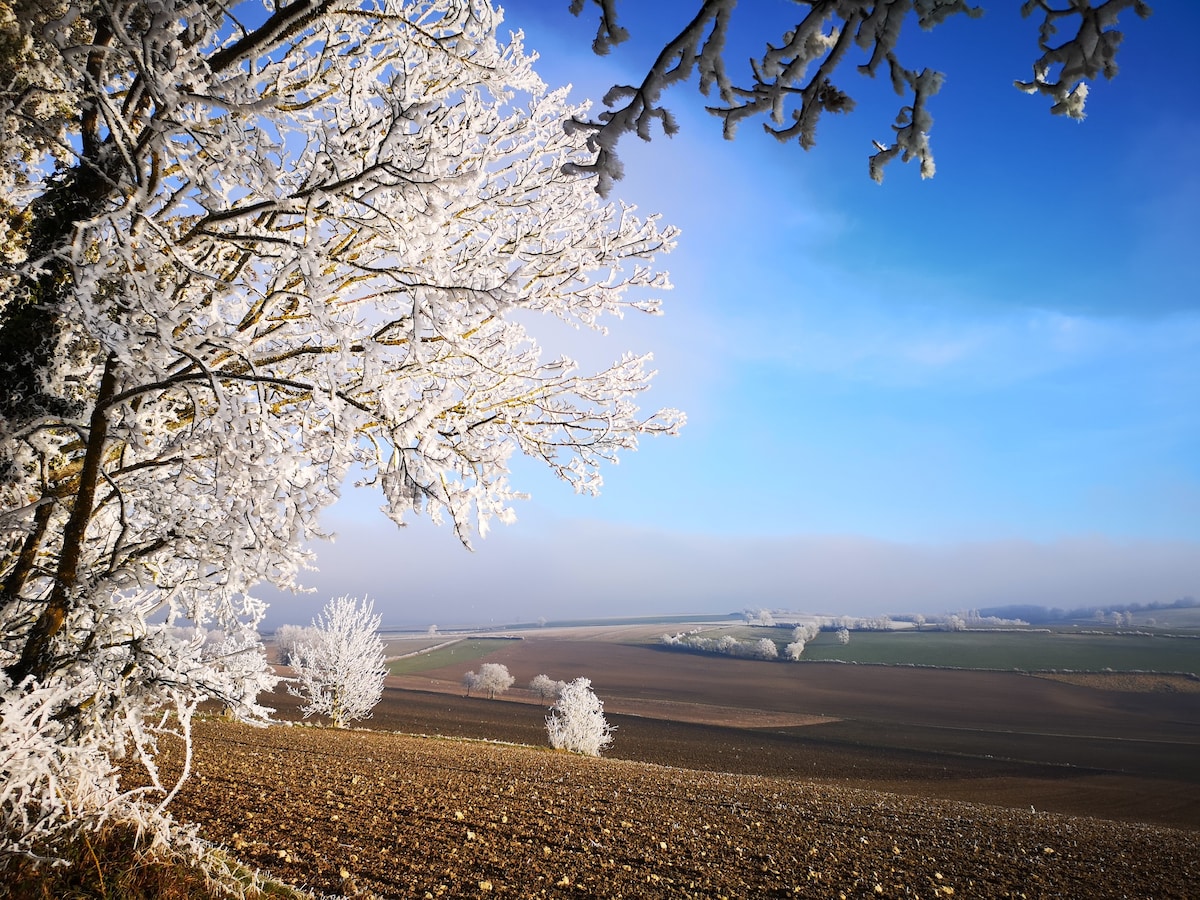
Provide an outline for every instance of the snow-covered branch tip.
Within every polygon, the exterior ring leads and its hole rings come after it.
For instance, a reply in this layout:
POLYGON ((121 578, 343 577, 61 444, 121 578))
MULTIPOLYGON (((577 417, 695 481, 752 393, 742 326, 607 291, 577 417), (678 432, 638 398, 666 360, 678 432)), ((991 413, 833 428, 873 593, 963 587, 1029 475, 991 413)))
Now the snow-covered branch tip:
POLYGON ((1131 7, 1140 18, 1149 18, 1153 9, 1143 0, 1107 0, 1094 8, 1090 3, 1073 3, 1067 8, 1056 8, 1043 0, 1026 0, 1022 7, 1022 16, 1041 11, 1043 17, 1039 27, 1038 45, 1043 54, 1033 63, 1033 78, 1029 81, 1016 80, 1013 85, 1028 93, 1039 93, 1052 98, 1051 112, 1081 121, 1085 118, 1084 106, 1089 90, 1086 80, 1095 80, 1101 73, 1109 81, 1117 75, 1116 55, 1124 33, 1117 29, 1119 13, 1131 7), (1054 43, 1061 21, 1073 17, 1079 17, 1073 36, 1060 43, 1054 43))
MULTIPOLYGON (((568 174, 595 176, 597 192, 605 197, 624 172, 616 149, 623 136, 632 132, 649 141, 655 122, 670 136, 679 128, 674 118, 658 101, 664 89, 696 74, 702 94, 709 96, 715 86, 720 101, 705 108, 723 121, 724 137, 732 140, 741 121, 760 115, 766 117, 765 130, 783 142, 795 138, 805 150, 815 147, 817 127, 824 112, 848 113, 856 106, 852 97, 834 81, 836 72, 854 46, 867 55, 857 70, 872 77, 885 61, 896 93, 912 97, 898 112, 891 139, 875 142, 876 152, 868 156, 870 178, 881 183, 885 166, 894 159, 919 160, 922 179, 932 177, 936 169, 928 135, 933 121, 928 102, 941 86, 943 74, 927 68, 907 68, 898 60, 897 49, 902 28, 911 16, 922 29, 931 30, 955 14, 979 18, 983 8, 958 0, 796 0, 808 9, 797 24, 766 43, 763 55, 750 61, 750 82, 735 86, 725 71, 725 49, 736 0, 697 0, 697 11, 662 48, 639 85, 615 85, 604 99, 607 109, 594 118, 567 120, 566 129, 586 134, 592 161, 568 164, 568 174)), ((1081 119, 1088 88, 1084 80, 1116 75, 1115 55, 1123 34, 1117 28, 1119 13, 1131 7, 1143 19, 1152 11, 1144 0, 1105 0, 1094 7, 1091 0, 1071 0, 1063 8, 1042 0, 1026 0, 1021 14, 1042 13, 1033 80, 1014 82, 1019 89, 1052 97, 1051 112, 1081 119), (1052 43, 1059 28, 1077 19, 1065 42, 1052 43)), ((593 50, 605 55, 630 35, 617 21, 616 0, 592 0, 601 13, 593 50)), ((572 0, 569 11, 578 16, 584 11, 584 0, 572 0)))

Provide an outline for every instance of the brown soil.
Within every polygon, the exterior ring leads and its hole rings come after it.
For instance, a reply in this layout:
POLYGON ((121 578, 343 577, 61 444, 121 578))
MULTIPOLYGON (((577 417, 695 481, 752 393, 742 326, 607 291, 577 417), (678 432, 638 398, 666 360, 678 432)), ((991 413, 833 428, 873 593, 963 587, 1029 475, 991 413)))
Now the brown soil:
MULTIPOLYGON (((381 897, 782 897, 787 896, 1186 897, 1200 880, 1200 694, 1180 692, 1135 693, 1007 673, 814 664, 788 665, 694 656, 643 646, 548 637, 511 642, 484 660, 508 664, 518 686, 497 701, 461 696, 460 675, 480 661, 390 680, 366 732, 288 726, 261 730, 204 722, 197 731, 196 772, 172 808, 246 861, 320 893, 370 891, 381 897), (545 750, 544 705, 521 687, 541 671, 556 678, 591 677, 617 731, 608 760, 590 760, 545 750)), ((283 719, 299 719, 296 699, 280 694, 268 699, 283 719)))
MULTIPOLYGON (((1104 688, 1104 682, 1078 685, 1017 673, 818 663, 767 663, 672 652, 652 645, 535 637, 509 642, 485 660, 507 664, 519 688, 541 671, 557 679, 587 675, 620 729, 610 756, 746 774, 812 778, 950 799, 961 799, 1200 829, 1200 694, 1182 691, 1139 693, 1104 688)), ((502 739, 544 744, 542 718, 511 701, 535 702, 529 693, 514 689, 504 696, 503 714, 489 715, 486 706, 450 710, 450 698, 461 698, 460 676, 479 659, 389 681, 409 690, 403 704, 381 706, 374 721, 388 729, 502 739), (446 708, 422 699, 426 693, 448 697, 446 708)))
POLYGON ((201 824, 203 834, 285 881, 325 894, 389 897, 902 897, 1188 897, 1200 878, 1200 853, 1192 832, 934 800, 779 778, 737 776, 609 759, 593 760, 531 747, 305 727, 259 729, 211 721, 197 727, 195 773, 175 803, 176 815, 201 824))

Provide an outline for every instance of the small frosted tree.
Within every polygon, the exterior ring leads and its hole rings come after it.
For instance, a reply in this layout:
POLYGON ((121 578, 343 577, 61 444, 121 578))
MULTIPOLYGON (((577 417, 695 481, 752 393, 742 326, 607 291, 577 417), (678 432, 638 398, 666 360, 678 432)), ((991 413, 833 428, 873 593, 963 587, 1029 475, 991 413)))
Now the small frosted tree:
POLYGON ((308 700, 302 710, 306 718, 313 714, 327 714, 335 727, 344 727, 351 721, 368 717, 381 698, 386 669, 384 665, 384 645, 378 634, 381 617, 373 614, 373 602, 343 596, 331 600, 313 623, 311 636, 297 643, 291 655, 292 664, 297 671, 296 684, 289 686, 289 692, 308 700))
POLYGON ((768 638, 761 638, 754 646, 752 655, 756 658, 769 660, 778 658, 778 648, 775 642, 768 638))
POLYGON ((956 614, 953 614, 945 618, 942 624, 942 629, 949 631, 966 631, 966 622, 962 617, 956 614))
POLYGON ((541 699, 546 700, 553 698, 557 698, 567 683, 553 679, 544 674, 539 674, 532 679, 529 684, 529 689, 541 699))
POLYGON ((748 623, 754 625, 759 625, 767 627, 773 626, 775 622, 772 612, 765 608, 747 608, 743 613, 748 623))
POLYGON ((807 643, 816 637, 820 632, 820 627, 814 622, 809 622, 795 627, 793 634, 793 641, 785 646, 784 653, 787 659, 791 661, 799 661, 807 643))
POLYGON ((840 645, 847 645, 850 641, 850 633, 848 629, 844 627, 837 629, 836 636, 840 645))
POLYGON ((312 626, 301 626, 286 624, 277 629, 275 633, 275 642, 278 649, 281 665, 289 666, 293 665, 293 657, 297 646, 303 643, 312 641, 316 631, 312 626))
POLYGON ((611 745, 614 727, 609 724, 603 715, 603 704, 591 688, 591 680, 581 677, 563 686, 558 698, 546 720, 550 744, 554 749, 562 749, 590 756, 599 756, 600 752, 611 745))
POLYGON ((516 681, 505 665, 496 663, 485 663, 480 668, 479 672, 469 671, 464 676, 464 683, 469 697, 472 690, 477 690, 481 693, 486 693, 489 699, 494 699, 496 694, 504 693, 516 681))

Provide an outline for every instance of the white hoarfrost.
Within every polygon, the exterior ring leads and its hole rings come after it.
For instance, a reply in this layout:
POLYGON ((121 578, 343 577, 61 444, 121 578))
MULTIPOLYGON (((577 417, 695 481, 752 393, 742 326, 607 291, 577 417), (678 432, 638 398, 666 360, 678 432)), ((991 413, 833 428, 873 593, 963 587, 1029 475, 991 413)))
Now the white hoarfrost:
POLYGON ((769 638, 742 641, 729 634, 723 635, 719 638, 708 638, 692 633, 662 634, 659 641, 664 646, 700 652, 754 659, 773 660, 778 658, 778 647, 775 641, 769 638))
POLYGON ((797 626, 793 629, 793 640, 785 646, 784 654, 789 661, 799 661, 808 642, 815 638, 820 632, 820 626, 814 622, 810 622, 797 626))
POLYGON ((592 756, 597 756, 613 742, 612 733, 614 729, 606 720, 603 713, 603 703, 592 690, 590 678, 580 677, 562 687, 557 700, 546 719, 549 741, 552 747, 592 756))
MULTIPOLYGON (((872 141, 877 152, 869 157, 869 176, 882 182, 884 166, 895 158, 919 160, 921 177, 933 177, 935 168, 928 135, 933 123, 927 104, 942 86, 943 74, 927 68, 905 68, 898 55, 903 27, 910 20, 929 31, 957 13, 977 19, 984 10, 965 0, 803 0, 806 10, 798 23, 788 18, 786 31, 767 34, 762 56, 750 59, 750 70, 739 85, 727 73, 725 54, 731 25, 738 14, 753 27, 755 18, 768 19, 759 5, 726 0, 702 0, 695 11, 681 9, 678 33, 660 49, 639 84, 616 84, 603 98, 608 108, 592 120, 575 119, 570 127, 586 134, 595 158, 586 164, 571 163, 571 170, 597 175, 597 191, 606 195, 623 171, 615 146, 629 132, 649 141, 655 123, 669 136, 679 129, 675 117, 661 102, 663 91, 696 75, 709 112, 723 120, 725 137, 732 138, 743 119, 765 116, 764 129, 781 141, 795 139, 807 150, 815 145, 817 126, 823 113, 849 113, 856 101, 834 79, 846 58, 859 53, 858 71, 875 77, 884 64, 895 93, 912 97, 897 113, 889 141, 872 141)), ((1115 58, 1123 33, 1117 28, 1119 14, 1130 7, 1143 19, 1151 13, 1145 0, 1109 0, 1096 4, 1083 0, 1055 4, 1030 0, 1021 5, 1021 15, 1042 14, 1037 45, 1042 54, 1033 63, 1033 80, 1015 83, 1019 89, 1052 97, 1051 112, 1082 120, 1088 79, 1116 76, 1115 58)), ((602 56, 627 39, 630 33, 618 22, 617 0, 593 0, 601 12, 593 49, 602 56)), ((570 10, 579 15, 585 8, 584 0, 573 0, 570 10)), ((670 12, 658 16, 670 24, 670 12)))
POLYGON ((557 698, 566 684, 566 682, 555 680, 544 674, 539 674, 532 679, 529 684, 529 689, 543 700, 557 698))
POLYGON ((604 202, 563 167, 590 159, 582 137, 565 132, 563 122, 588 113, 536 78, 519 34, 499 41, 500 14, 486 2, 374 0, 219 5, 176 0, 65 1, 0 20, 8 82, 25 87, 0 95, 0 554, 0 693, 4 850, 32 851, 129 803, 154 810, 171 787, 121 794, 111 774, 113 758, 125 752, 153 769, 155 729, 167 726, 186 737, 195 704, 212 697, 247 718, 264 719, 254 695, 271 682, 255 633, 266 608, 252 593, 257 582, 295 589, 321 531, 317 522, 352 470, 379 491, 384 512, 398 523, 418 513, 449 522, 463 543, 514 516, 508 461, 515 451, 539 460, 582 493, 599 489, 600 466, 647 435, 675 432, 683 418, 674 410, 642 414, 634 402, 650 382, 649 356, 626 354, 595 374, 537 346, 512 315, 542 314, 601 331, 606 317, 659 310, 653 293, 670 285, 652 260, 674 244, 676 231, 624 204, 604 202))
POLYGON ((335 727, 344 727, 352 721, 368 717, 381 698, 386 670, 384 644, 378 633, 382 617, 373 613, 373 601, 360 602, 357 598, 343 596, 331 600, 312 624, 309 634, 294 645, 289 658, 296 673, 296 681, 288 686, 289 692, 306 700, 302 710, 305 717, 316 714, 327 716, 335 727))
POLYGON ((485 694, 492 700, 497 694, 504 693, 514 683, 515 679, 505 665, 496 663, 484 663, 478 673, 472 671, 464 674, 464 683, 469 697, 471 690, 476 690, 481 694, 485 694))

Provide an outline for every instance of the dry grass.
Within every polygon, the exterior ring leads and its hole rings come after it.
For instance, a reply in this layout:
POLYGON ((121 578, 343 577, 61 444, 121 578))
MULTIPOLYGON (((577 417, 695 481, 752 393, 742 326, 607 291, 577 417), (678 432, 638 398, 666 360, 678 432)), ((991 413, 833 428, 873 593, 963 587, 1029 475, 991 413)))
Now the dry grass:
POLYGON ((80 835, 74 842, 56 850, 63 863, 53 865, 18 856, 0 858, 0 898, 15 900, 231 900, 307 900, 307 895, 263 877, 217 853, 205 868, 189 857, 146 846, 132 826, 108 825, 96 833, 80 835))
POLYGON ((1039 673, 1038 677, 1098 690, 1132 693, 1200 693, 1200 679, 1193 675, 1175 674, 1102 672, 1103 673, 1039 673))

